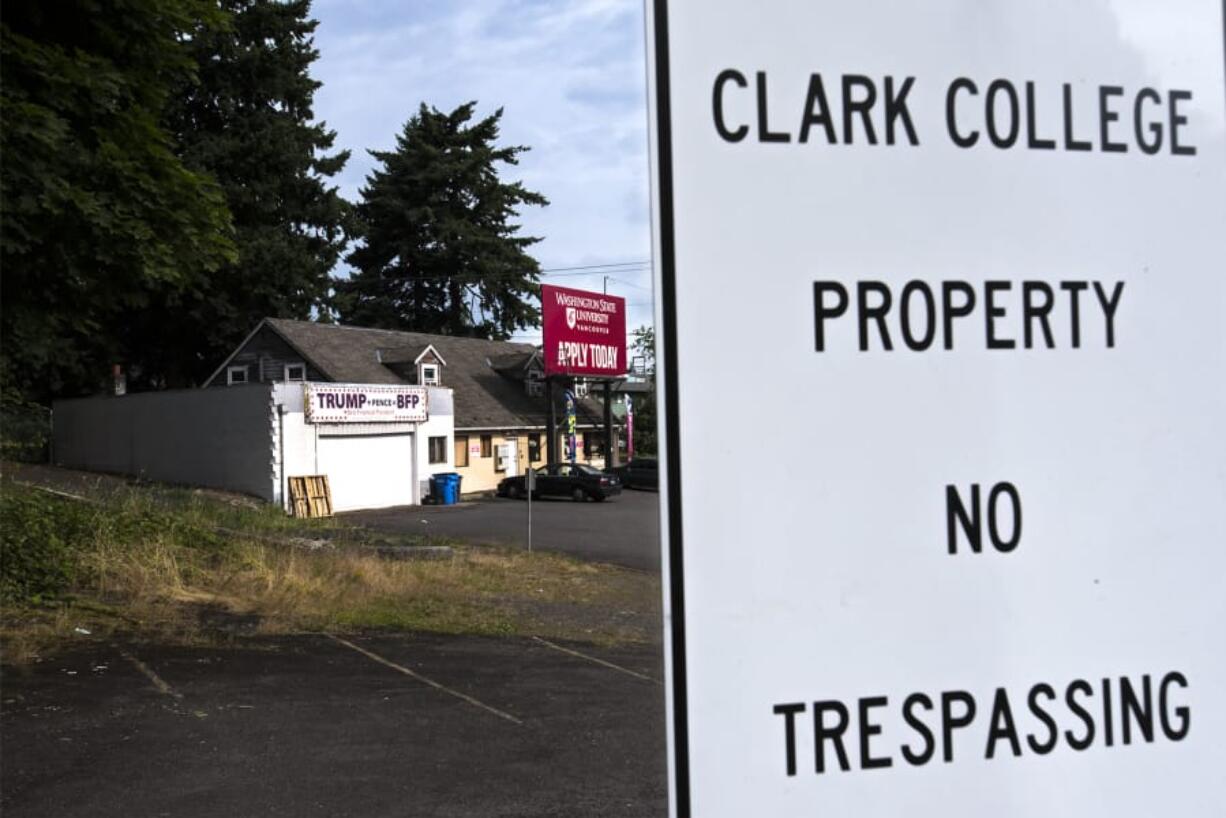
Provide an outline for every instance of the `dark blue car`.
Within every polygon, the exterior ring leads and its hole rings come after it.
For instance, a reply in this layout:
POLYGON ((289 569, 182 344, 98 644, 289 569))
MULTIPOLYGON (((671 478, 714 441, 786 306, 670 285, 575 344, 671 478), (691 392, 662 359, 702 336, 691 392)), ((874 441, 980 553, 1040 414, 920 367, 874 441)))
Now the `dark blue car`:
MULTIPOLYGON (((568 496, 577 501, 584 501, 590 498, 597 501, 602 501, 621 492, 621 482, 618 477, 587 465, 565 463, 539 467, 535 471, 535 486, 533 497, 568 496)), ((513 498, 526 497, 526 476, 516 476, 503 479, 497 487, 497 495, 513 498)))

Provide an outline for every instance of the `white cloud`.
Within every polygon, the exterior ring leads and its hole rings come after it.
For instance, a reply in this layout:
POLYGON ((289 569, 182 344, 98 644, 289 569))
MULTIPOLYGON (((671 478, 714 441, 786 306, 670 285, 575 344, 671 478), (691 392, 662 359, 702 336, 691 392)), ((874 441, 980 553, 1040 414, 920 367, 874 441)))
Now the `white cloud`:
MULTIPOLYGON (((549 197, 551 205, 521 213, 524 232, 545 239, 533 249, 544 268, 649 259, 650 252, 647 123, 642 4, 636 0, 417 2, 325 0, 312 8, 317 20, 316 45, 322 54, 311 71, 324 85, 316 94, 316 115, 338 132, 338 145, 354 152, 339 181, 344 194, 354 200, 373 163, 365 149, 387 149, 421 101, 445 111, 473 99, 482 115, 504 107, 502 142, 530 146, 519 166, 504 173, 549 197)), ((645 268, 625 268, 608 290, 628 298, 631 326, 650 321, 650 275, 645 268)), ((600 290, 603 277, 560 277, 555 283, 600 290)))

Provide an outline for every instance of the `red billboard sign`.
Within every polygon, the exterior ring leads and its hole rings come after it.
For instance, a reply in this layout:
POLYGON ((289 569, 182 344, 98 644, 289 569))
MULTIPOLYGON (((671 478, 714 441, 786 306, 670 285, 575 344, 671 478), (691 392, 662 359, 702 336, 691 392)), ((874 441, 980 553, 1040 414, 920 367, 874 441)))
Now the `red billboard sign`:
POLYGON ((624 298, 542 284, 542 315, 544 339, 544 359, 546 374, 559 374, 589 376, 620 376, 626 373, 626 315, 624 298))

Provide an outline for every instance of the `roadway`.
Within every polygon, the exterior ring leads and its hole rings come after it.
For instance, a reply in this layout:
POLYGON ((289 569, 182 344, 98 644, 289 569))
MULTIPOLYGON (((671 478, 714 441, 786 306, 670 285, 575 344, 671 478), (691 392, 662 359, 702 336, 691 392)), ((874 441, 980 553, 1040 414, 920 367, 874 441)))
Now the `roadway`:
MULTIPOLYGON (((544 499, 532 501, 532 536, 534 548, 565 553, 592 561, 606 562, 657 573, 660 569, 659 527, 659 501, 656 492, 628 490, 603 502, 544 499)), ((450 537, 468 542, 527 547, 527 501, 498 498, 484 498, 449 506, 419 506, 349 512, 339 516, 356 524, 380 531, 450 537)))

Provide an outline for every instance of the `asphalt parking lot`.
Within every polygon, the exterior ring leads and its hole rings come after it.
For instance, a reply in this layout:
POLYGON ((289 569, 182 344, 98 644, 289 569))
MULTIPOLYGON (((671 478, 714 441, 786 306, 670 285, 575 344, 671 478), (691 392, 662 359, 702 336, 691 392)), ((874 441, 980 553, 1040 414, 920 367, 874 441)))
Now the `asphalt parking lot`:
MULTIPOLYGON (((659 498, 655 492, 628 490, 604 502, 577 502, 567 499, 542 499, 533 501, 533 547, 654 572, 660 571, 659 532, 659 498)), ((459 538, 469 542, 527 546, 527 501, 498 498, 469 501, 453 506, 419 506, 349 512, 340 516, 372 529, 402 533, 422 533, 459 538)))
POLYGON ((3 730, 0 811, 8 818, 47 816, 204 816, 306 815, 333 816, 647 816, 667 813, 663 690, 658 646, 603 649, 522 639, 491 639, 413 635, 327 636, 257 637, 227 648, 197 648, 89 642, 27 669, 6 668, 0 718, 3 730))

